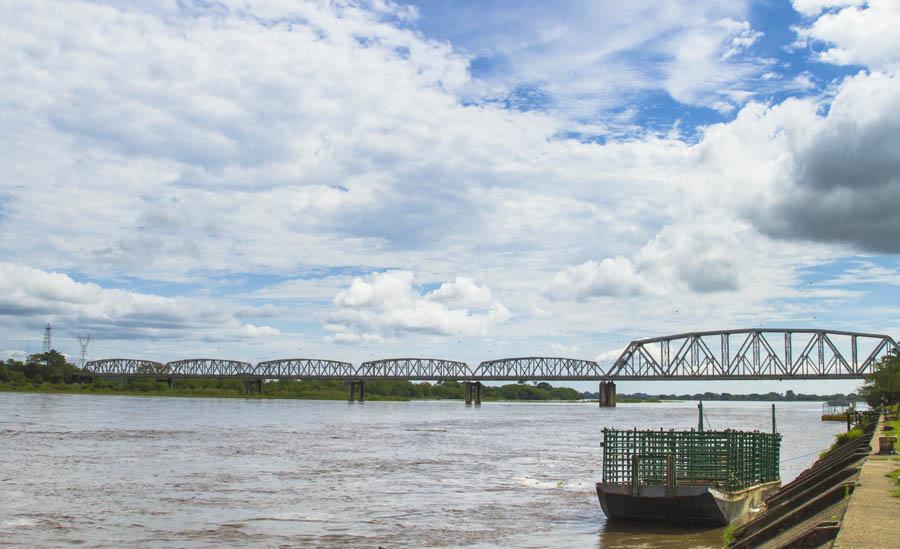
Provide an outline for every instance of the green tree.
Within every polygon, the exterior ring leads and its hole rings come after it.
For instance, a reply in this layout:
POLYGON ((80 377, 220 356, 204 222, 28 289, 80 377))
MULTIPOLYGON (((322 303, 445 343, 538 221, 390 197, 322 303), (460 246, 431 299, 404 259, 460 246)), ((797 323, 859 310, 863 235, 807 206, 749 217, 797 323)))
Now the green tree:
POLYGON ((865 383, 858 393, 872 407, 878 406, 883 402, 893 404, 898 402, 900 395, 900 356, 896 352, 892 352, 883 357, 875 367, 874 372, 867 377, 865 383))

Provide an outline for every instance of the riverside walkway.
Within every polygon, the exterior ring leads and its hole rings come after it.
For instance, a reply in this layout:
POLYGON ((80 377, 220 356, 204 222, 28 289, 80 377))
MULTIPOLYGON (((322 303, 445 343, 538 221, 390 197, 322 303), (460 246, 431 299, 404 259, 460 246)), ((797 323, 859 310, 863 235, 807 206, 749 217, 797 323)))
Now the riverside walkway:
POLYGON ((883 415, 873 437, 872 452, 861 469, 858 479, 858 485, 851 496, 849 504, 833 547, 841 549, 878 548, 892 549, 900 547, 900 498, 893 496, 897 488, 893 480, 885 475, 900 468, 900 459, 895 455, 879 455, 878 437, 886 435, 896 436, 894 431, 883 432, 884 418, 883 415))

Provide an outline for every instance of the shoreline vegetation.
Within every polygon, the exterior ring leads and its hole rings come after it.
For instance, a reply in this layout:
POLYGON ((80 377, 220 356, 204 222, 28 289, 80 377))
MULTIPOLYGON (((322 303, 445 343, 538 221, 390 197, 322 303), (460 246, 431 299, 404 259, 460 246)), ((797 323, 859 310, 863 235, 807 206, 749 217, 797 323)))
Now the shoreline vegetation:
MULTIPOLYGON (((45 383, 14 386, 0 382, 0 392, 56 394, 75 394, 121 396, 224 398, 323 400, 348 400, 347 387, 342 381, 327 381, 294 382, 300 385, 308 385, 295 390, 271 387, 284 382, 277 381, 264 383, 262 394, 244 392, 242 382, 226 380, 221 384, 209 386, 186 379, 177 379, 170 390, 165 383, 143 380, 121 384, 116 382, 57 384, 45 383), (336 387, 307 386, 323 384, 340 384, 336 387)), ((718 394, 708 393, 693 395, 663 395, 657 396, 641 394, 635 395, 618 395, 616 404, 657 403, 691 401, 780 402, 824 402, 832 399, 836 395, 806 395, 804 399, 785 400, 784 395, 776 394, 777 398, 768 398, 768 394, 726 395, 725 399, 718 394)), ((482 402, 540 402, 597 403, 598 399, 587 393, 580 393, 572 389, 578 396, 557 398, 550 395, 528 391, 536 386, 530 384, 512 384, 497 387, 484 385, 482 402), (517 396, 503 396, 504 388, 506 392, 514 391, 517 396), (524 394, 519 392, 521 387, 526 388, 524 394), (493 394, 487 396, 489 388, 493 394)), ((445 400, 462 401, 464 397, 461 383, 458 396, 455 391, 438 390, 438 394, 424 396, 376 393, 370 384, 380 383, 417 385, 421 383, 386 381, 366 381, 366 401, 438 401, 445 400)), ((449 390, 455 382, 443 382, 431 386, 449 390)), ((552 390, 569 389, 565 387, 553 387, 552 390)), ((407 392, 404 387, 399 392, 407 392)))

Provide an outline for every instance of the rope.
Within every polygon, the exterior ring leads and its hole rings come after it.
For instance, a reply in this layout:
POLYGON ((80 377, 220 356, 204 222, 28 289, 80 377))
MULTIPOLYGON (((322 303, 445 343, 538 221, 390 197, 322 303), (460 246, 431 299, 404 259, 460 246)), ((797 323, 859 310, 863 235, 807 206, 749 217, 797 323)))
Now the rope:
POLYGON ((820 450, 801 455, 781 460, 780 463, 784 463, 790 461, 791 461, 805 457, 807 457, 811 455, 818 454, 825 450, 827 448, 822 448, 824 449, 820 450))

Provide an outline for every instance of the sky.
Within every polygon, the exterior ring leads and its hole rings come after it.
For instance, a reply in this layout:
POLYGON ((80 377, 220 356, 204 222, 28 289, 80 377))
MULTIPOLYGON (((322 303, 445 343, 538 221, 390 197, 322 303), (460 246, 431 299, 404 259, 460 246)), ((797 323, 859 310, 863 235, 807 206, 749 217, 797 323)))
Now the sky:
MULTIPOLYGON (((296 356, 359 361, 398 356, 429 356, 469 362, 530 354, 595 359, 606 368, 630 340, 688 331, 775 326, 852 330, 900 336, 900 214, 900 3, 890 0, 719 0, 610 2, 189 0, 72 0, 0 3, 0 359, 39 351, 45 324, 53 324, 54 348, 76 357, 78 332, 93 335, 87 358, 121 356, 161 360, 212 357, 257 361, 296 356)), ((622 383, 619 392, 850 391, 853 382, 751 383, 622 383)))

